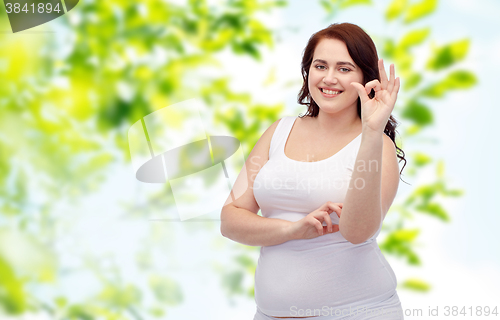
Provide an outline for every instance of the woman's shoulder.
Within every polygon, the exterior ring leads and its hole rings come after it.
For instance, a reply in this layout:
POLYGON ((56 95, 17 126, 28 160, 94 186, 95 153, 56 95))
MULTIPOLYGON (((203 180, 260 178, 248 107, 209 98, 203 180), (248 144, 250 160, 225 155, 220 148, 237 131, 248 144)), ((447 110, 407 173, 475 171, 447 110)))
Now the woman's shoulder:
POLYGON ((289 121, 293 121, 295 118, 300 119, 300 117, 290 116, 286 116, 277 120, 269 126, 263 134, 261 138, 268 139, 270 142, 270 140, 274 134, 281 122, 281 124, 282 124, 289 121))
POLYGON ((270 142, 278 126, 284 118, 280 118, 271 124, 264 132, 259 140, 259 142, 262 141, 262 143, 270 144, 270 142))
POLYGON ((262 138, 271 141, 272 137, 280 125, 290 125, 293 123, 295 127, 295 125, 301 123, 304 119, 299 116, 285 116, 277 120, 267 128, 265 132, 263 133, 262 138))
POLYGON ((273 136, 278 128, 279 125, 284 123, 286 121, 290 121, 290 119, 296 118, 293 116, 286 116, 277 120, 270 125, 261 136, 259 140, 257 142, 254 147, 254 151, 252 152, 257 153, 268 154, 273 136))

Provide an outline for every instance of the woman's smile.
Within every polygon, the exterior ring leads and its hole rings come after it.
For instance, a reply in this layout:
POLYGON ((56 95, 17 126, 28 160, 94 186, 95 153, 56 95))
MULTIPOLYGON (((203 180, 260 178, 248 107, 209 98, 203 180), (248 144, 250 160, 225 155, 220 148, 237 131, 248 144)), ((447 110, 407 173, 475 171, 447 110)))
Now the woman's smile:
POLYGON ((356 110, 358 95, 356 89, 350 84, 353 82, 363 83, 363 74, 361 70, 355 63, 350 56, 345 43, 337 39, 321 39, 317 45, 314 51, 313 57, 309 72, 308 81, 309 91, 313 99, 322 111, 329 113, 353 108, 356 110))
POLYGON ((327 98, 332 98, 336 97, 342 93, 344 91, 335 89, 320 88, 320 90, 323 96, 327 98))

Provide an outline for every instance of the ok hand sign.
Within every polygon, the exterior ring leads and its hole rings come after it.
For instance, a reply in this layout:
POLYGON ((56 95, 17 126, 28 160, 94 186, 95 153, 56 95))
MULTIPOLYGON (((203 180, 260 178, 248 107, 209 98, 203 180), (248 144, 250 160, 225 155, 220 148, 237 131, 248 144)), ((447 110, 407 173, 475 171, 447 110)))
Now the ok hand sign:
POLYGON ((361 101, 361 112, 363 127, 367 127, 377 132, 383 132, 396 102, 397 96, 400 86, 400 79, 395 77, 394 65, 391 63, 390 70, 390 78, 387 77, 382 59, 379 59, 378 64, 379 69, 380 81, 375 79, 369 82, 364 86, 356 82, 352 82, 351 84, 357 91, 361 101), (368 95, 372 89, 375 91, 375 95, 373 99, 370 99, 368 95))

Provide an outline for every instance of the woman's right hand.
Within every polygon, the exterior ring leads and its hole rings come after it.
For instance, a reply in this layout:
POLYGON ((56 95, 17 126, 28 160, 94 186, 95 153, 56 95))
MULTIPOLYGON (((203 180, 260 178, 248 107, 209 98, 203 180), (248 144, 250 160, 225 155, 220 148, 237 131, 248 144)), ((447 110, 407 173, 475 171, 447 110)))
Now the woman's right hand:
POLYGON ((329 233, 339 232, 339 225, 333 224, 330 217, 330 213, 335 212, 340 219, 342 203, 334 203, 329 201, 302 219, 292 223, 290 226, 290 233, 293 239, 311 239, 329 233), (323 226, 323 222, 326 222, 327 226, 323 226))

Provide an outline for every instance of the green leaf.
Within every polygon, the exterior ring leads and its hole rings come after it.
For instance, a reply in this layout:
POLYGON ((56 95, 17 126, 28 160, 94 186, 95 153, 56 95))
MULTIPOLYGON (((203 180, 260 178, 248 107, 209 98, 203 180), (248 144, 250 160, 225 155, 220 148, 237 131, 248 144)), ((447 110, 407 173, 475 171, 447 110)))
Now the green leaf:
POLYGON ((16 276, 13 269, 0 255, 0 305, 7 313, 12 314, 19 314, 23 313, 26 308, 26 298, 22 283, 16 276))
POLYGON ((416 166, 420 167, 424 166, 432 161, 432 158, 424 153, 418 152, 414 154, 414 162, 416 166))
POLYGON ((155 297, 161 302, 173 306, 182 303, 184 299, 183 295, 182 290, 178 283, 171 279, 163 277, 157 276, 152 276, 149 281, 149 284, 155 297))
POLYGON ((454 189, 450 190, 447 190, 442 193, 448 196, 454 197, 458 197, 464 195, 464 190, 458 189, 454 189))
POLYGON ((425 202, 429 201, 436 193, 438 189, 435 185, 426 185, 419 187, 416 189, 414 193, 415 197, 422 197, 422 200, 425 202))
POLYGON ((409 264, 416 265, 420 264, 420 259, 416 253, 412 249, 413 242, 416 238, 420 231, 417 229, 400 229, 394 231, 388 235, 384 242, 380 246, 381 250, 387 251, 389 253, 399 256, 406 257, 409 264))
POLYGON ((430 290, 431 286, 426 282, 420 279, 414 278, 410 278, 403 282, 402 285, 405 289, 406 288, 417 291, 426 292, 430 290))
POLYGON ((405 90, 409 90, 419 85, 422 79, 422 78, 421 74, 415 73, 413 73, 411 74, 405 78, 404 85, 403 85, 405 90))
POLYGON ((240 293, 244 292, 242 286, 244 275, 242 271, 233 271, 233 272, 226 274, 223 279, 223 286, 227 288, 228 288, 230 293, 240 293))
POLYGON ((253 284, 248 290, 247 292, 247 296, 252 299, 253 298, 255 297, 255 288, 253 284))
POLYGON ((323 8, 330 16, 329 18, 333 17, 334 15, 342 9, 346 9, 346 8, 358 5, 371 5, 373 1, 369 0, 320 0, 319 2, 320 4, 323 8))
POLYGON ((61 296, 54 298, 54 303, 57 307, 62 309, 68 305, 68 299, 65 297, 61 296))
POLYGON ((138 303, 141 299, 141 291, 136 287, 132 285, 128 285, 123 287, 111 284, 107 284, 104 288, 100 293, 98 297, 100 301, 103 301, 115 307, 124 308, 132 304, 138 303))
POLYGON ((92 315, 92 312, 87 306, 83 305, 73 305, 67 309, 67 317, 68 319, 89 320, 95 320, 94 315, 92 315))
POLYGON ((408 4, 408 0, 393 0, 389 6, 388 7, 385 14, 386 20, 390 21, 400 16, 406 8, 408 4))
POLYGON ((397 240, 398 241, 408 242, 412 242, 418 235, 420 231, 421 230, 415 229, 402 229, 395 231, 392 235, 393 239, 397 240))
POLYGON ((464 39, 446 45, 435 49, 435 53, 433 57, 427 62, 427 68, 437 71, 450 66, 459 61, 463 59, 466 55, 469 49, 470 43, 470 39, 464 39))
POLYGON ((237 54, 247 54, 251 56, 256 60, 260 60, 260 53, 255 44, 249 41, 244 41, 246 42, 233 42, 232 47, 233 51, 237 54))
POLYGON ((250 268, 255 266, 254 260, 248 256, 246 255, 240 255, 235 258, 235 259, 239 264, 245 267, 250 268))
POLYGON ((383 56, 387 57, 388 58, 392 58, 394 55, 396 47, 394 41, 391 39, 386 39, 383 46, 383 56))
POLYGON ((412 73, 413 71, 412 65, 415 58, 409 51, 401 50, 398 46, 394 51, 394 55, 395 63, 400 73, 412 73))
POLYGON ((446 222, 450 221, 450 218, 448 214, 440 204, 435 202, 431 202, 433 203, 427 203, 420 205, 419 205, 414 208, 420 212, 428 214, 441 220, 446 222))
POLYGON ((406 106, 403 110, 401 116, 404 118, 409 119, 413 121, 417 124, 421 126, 430 125, 433 121, 433 115, 431 110, 426 106, 415 100, 411 100, 406 106))
POLYGON ((410 136, 414 135, 418 133, 422 130, 422 126, 416 124, 413 124, 406 130, 406 134, 410 136))
POLYGON ((436 173, 439 178, 442 178, 444 176, 445 166, 444 162, 442 159, 437 163, 436 168, 436 173))
POLYGON ((431 29, 429 28, 422 28, 424 29, 415 30, 411 31, 404 36, 401 40, 399 46, 402 50, 407 50, 411 47, 422 43, 426 40, 430 33, 431 29))
POLYGON ((340 9, 344 9, 352 6, 361 5, 369 5, 372 3, 371 0, 345 0, 340 3, 340 9))
POLYGON ((405 16, 404 22, 406 23, 410 23, 422 18, 430 14, 436 10, 438 1, 436 0, 423 0, 418 3, 411 5, 407 12, 405 16))
POLYGON ((157 318, 163 317, 164 319, 165 317, 165 312, 162 308, 161 306, 157 307, 153 307, 149 309, 149 313, 153 316, 157 318))
POLYGON ((286 0, 278 0, 274 2, 274 6, 275 5, 278 7, 284 7, 288 5, 288 1, 286 0))
POLYGON ((333 10, 333 6, 331 1, 327 0, 321 0, 320 3, 323 8, 327 13, 331 13, 333 10))
POLYGON ((456 71, 452 72, 444 79, 437 83, 432 84, 420 92, 420 95, 430 97, 437 98, 442 98, 447 91, 454 90, 467 89, 473 86, 477 83, 477 79, 475 75, 469 71, 461 70, 456 71))

